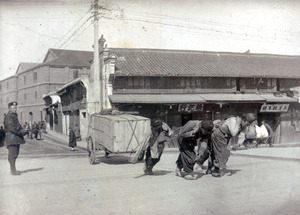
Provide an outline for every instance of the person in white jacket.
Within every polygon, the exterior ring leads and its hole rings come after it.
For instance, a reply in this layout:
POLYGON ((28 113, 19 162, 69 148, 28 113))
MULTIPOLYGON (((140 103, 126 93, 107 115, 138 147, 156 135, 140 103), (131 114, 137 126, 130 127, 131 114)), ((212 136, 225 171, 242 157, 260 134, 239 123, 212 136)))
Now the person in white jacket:
POLYGON ((225 168, 230 155, 230 151, 227 147, 230 138, 237 135, 256 119, 255 115, 252 113, 246 113, 248 114, 244 114, 241 118, 237 116, 232 116, 226 119, 222 125, 212 133, 211 138, 212 144, 211 155, 212 163, 213 165, 211 169, 208 169, 207 173, 211 173, 213 177, 221 177, 220 169, 225 168))

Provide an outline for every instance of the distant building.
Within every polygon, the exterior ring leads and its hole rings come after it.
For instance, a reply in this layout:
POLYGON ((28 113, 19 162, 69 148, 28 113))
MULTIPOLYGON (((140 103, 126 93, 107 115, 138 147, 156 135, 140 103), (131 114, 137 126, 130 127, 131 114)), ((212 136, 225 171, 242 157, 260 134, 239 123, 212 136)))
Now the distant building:
MULTIPOLYGON (((15 76, 0 81, 0 99, 1 109, 5 107, 9 101, 15 100, 18 101, 18 112, 21 123, 37 121, 44 121, 49 118, 45 115, 50 112, 45 109, 45 101, 43 100, 43 96, 58 89, 70 81, 83 75, 87 75, 90 70, 90 61, 93 56, 93 52, 55 49, 49 49, 42 63, 37 64, 27 63, 20 63, 15 76)), ((54 119, 55 124, 59 119, 54 119)))
POLYGON ((8 103, 13 101, 17 101, 18 94, 17 87, 18 77, 19 76, 16 75, 12 76, 0 81, 0 123, 2 126, 4 118, 4 113, 7 113, 8 111, 8 103))

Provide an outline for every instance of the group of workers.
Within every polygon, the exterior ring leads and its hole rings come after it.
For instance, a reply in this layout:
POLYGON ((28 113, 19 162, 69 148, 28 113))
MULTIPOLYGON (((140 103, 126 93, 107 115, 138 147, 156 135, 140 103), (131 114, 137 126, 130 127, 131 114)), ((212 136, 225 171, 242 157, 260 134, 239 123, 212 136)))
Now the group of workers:
MULTIPOLYGON (((208 165, 206 170, 206 174, 210 174, 215 177, 221 177, 222 175, 221 169, 225 168, 230 155, 230 151, 228 148, 228 144, 231 138, 238 135, 242 132, 252 123, 257 120, 253 113, 242 114, 242 117, 236 116, 230 116, 222 121, 218 120, 214 121, 210 120, 190 120, 181 128, 177 137, 179 149, 179 155, 175 163, 176 163, 175 176, 183 177, 188 180, 193 180, 197 178, 197 174, 194 173, 194 167, 197 163, 202 169, 205 161, 207 161, 208 165)), ((162 120, 155 120, 152 124, 152 134, 147 146, 144 170, 145 174, 153 174, 152 171, 154 165, 158 163, 162 155, 166 138, 163 138, 170 128, 164 128, 162 120)))

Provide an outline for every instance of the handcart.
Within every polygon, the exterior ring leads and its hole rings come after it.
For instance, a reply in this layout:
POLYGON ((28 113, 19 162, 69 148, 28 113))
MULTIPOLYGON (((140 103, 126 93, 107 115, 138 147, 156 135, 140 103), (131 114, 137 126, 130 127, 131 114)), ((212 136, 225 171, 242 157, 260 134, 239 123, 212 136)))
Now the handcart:
MULTIPOLYGON (((99 113, 96 113, 91 115, 89 122, 87 140, 87 148, 89 159, 90 164, 95 164, 99 151, 103 150, 106 154, 115 153, 117 154, 122 153, 134 153, 140 148, 141 144, 144 145, 148 142, 151 132, 151 124, 150 119, 145 117, 134 115, 125 114, 109 115, 103 115, 99 113)), ((142 160, 144 156, 144 150, 142 150, 139 156, 139 160, 142 160)))

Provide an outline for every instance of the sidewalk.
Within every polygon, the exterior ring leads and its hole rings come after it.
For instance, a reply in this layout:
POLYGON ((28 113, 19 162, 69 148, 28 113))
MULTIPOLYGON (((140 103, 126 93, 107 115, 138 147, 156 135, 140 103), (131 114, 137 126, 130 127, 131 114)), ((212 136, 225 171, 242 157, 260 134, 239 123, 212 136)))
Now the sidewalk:
POLYGON ((256 148, 249 149, 245 149, 242 145, 242 147, 236 151, 231 151, 232 156, 244 156, 260 158, 269 158, 278 159, 291 160, 300 161, 300 144, 299 142, 297 143, 286 143, 274 144, 274 147, 269 147, 265 145, 261 145, 256 148))
MULTIPOLYGON (((257 147, 259 148, 246 149, 242 146, 241 148, 236 151, 231 151, 231 156, 240 156, 260 158, 264 159, 268 158, 275 159, 282 159, 300 161, 300 142, 296 143, 286 143, 274 144, 274 147, 271 148, 264 145, 261 145, 257 147)), ((47 134, 42 134, 46 136, 47 136, 51 139, 60 141, 65 143, 68 144, 69 138, 67 135, 62 134, 49 130, 47 130, 47 134)), ((77 141, 77 147, 86 150, 87 146, 86 140, 84 139, 81 141, 77 141)), ((165 148, 165 151, 168 152, 175 153, 179 153, 178 148, 165 148)))
MULTIPOLYGON (((69 136, 67 135, 56 132, 49 129, 46 131, 48 132, 41 135, 46 136, 49 138, 53 140, 56 140, 61 142, 65 142, 66 145, 68 145, 69 141, 69 136)), ((77 141, 77 147, 82 149, 85 150, 87 149, 87 144, 85 139, 80 140, 82 141, 77 141)))

